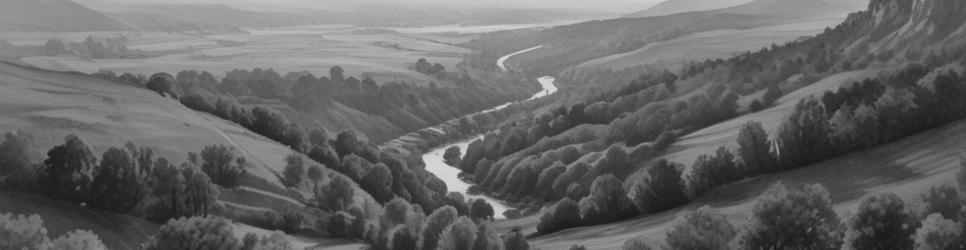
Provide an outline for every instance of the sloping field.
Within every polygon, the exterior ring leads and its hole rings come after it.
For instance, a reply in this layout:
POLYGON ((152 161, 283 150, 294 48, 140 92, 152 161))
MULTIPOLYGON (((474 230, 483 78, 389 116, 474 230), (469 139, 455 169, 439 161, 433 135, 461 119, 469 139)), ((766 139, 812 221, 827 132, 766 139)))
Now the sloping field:
MULTIPOLYGON (((247 170, 256 179, 243 181, 243 186, 235 190, 223 191, 222 199, 226 202, 257 208, 301 207, 300 197, 295 197, 280 186, 275 173, 280 173, 285 166, 284 158, 292 153, 291 149, 249 131, 237 125, 215 117, 187 109, 175 100, 162 97, 150 91, 73 73, 64 73, 25 68, 0 62, 0 132, 18 130, 27 132, 35 136, 31 154, 36 162, 43 161, 45 151, 61 143, 66 135, 75 134, 90 146, 98 157, 110 146, 121 147, 129 140, 140 146, 155 148, 156 154, 177 163, 186 161, 188 152, 199 152, 207 145, 222 144, 234 147, 237 155, 245 157, 250 164, 247 170)), ((71 213, 58 212, 62 206, 47 202, 9 202, 0 199, 0 212, 39 213, 50 210, 52 221, 61 221, 47 226, 52 231, 66 230, 59 227, 105 230, 106 237, 118 237, 104 241, 142 242, 150 232, 137 236, 112 236, 129 229, 123 225, 104 224, 113 220, 88 221, 104 217, 93 210, 77 209, 71 213)), ((367 194, 357 188, 355 200, 372 200, 367 194)), ((320 165, 309 160, 308 165, 320 165)))
POLYGON ((682 137, 668 149, 665 158, 671 161, 690 165, 699 155, 711 153, 719 147, 724 145, 735 151, 737 146, 736 139, 741 126, 749 121, 756 121, 761 123, 767 132, 773 137, 778 127, 787 115, 791 112, 801 99, 819 95, 827 90, 834 90, 860 80, 877 75, 878 71, 874 70, 839 73, 785 95, 780 98, 769 108, 761 111, 740 116, 691 133, 682 137))
POLYGON ((662 245, 667 228, 678 215, 705 205, 711 206, 714 213, 724 215, 736 226, 744 224, 758 196, 770 186, 778 182, 793 185, 818 183, 826 187, 831 195, 835 208, 841 216, 848 210, 854 211, 863 196, 870 193, 891 192, 898 194, 913 208, 918 208, 921 202, 920 193, 931 186, 956 183, 954 179, 959 165, 958 158, 966 144, 966 120, 962 120, 944 127, 924 132, 896 142, 857 152, 794 170, 755 178, 717 188, 685 208, 611 224, 571 229, 532 239, 530 243, 532 247, 543 249, 565 249, 575 244, 583 244, 589 249, 619 249, 625 240, 642 235, 649 239, 652 246, 662 245))
POLYGON ((804 20, 798 23, 757 28, 745 30, 717 30, 697 33, 668 41, 649 44, 639 49, 629 52, 607 56, 589 61, 576 67, 581 68, 609 69, 616 70, 654 63, 678 63, 703 60, 714 58, 726 58, 748 51, 755 51, 773 44, 781 44, 804 36, 808 36, 820 33, 824 28, 834 26, 842 22, 843 18, 828 18, 825 19, 804 20))
POLYGON ((135 217, 94 209, 85 209, 78 205, 69 202, 53 200, 41 197, 5 191, 0 191, 0 213, 9 213, 27 215, 36 214, 42 217, 45 226, 51 239, 58 237, 64 233, 78 229, 88 230, 98 235, 105 244, 113 249, 137 249, 138 244, 145 242, 157 231, 158 226, 148 221, 135 217))

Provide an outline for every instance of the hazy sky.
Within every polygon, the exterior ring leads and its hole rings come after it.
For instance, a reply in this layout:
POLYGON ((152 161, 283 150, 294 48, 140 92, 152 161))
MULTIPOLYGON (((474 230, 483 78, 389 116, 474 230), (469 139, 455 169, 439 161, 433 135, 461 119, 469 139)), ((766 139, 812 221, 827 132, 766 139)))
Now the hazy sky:
POLYGON ((308 7, 322 9, 330 8, 334 5, 343 5, 347 3, 366 3, 389 4, 412 6, 466 7, 473 8, 483 7, 524 8, 553 8, 576 9, 629 13, 647 8, 665 0, 75 0, 80 3, 90 2, 130 3, 134 4, 143 3, 223 3, 240 7, 249 6, 253 3, 258 4, 277 4, 295 7, 308 7))

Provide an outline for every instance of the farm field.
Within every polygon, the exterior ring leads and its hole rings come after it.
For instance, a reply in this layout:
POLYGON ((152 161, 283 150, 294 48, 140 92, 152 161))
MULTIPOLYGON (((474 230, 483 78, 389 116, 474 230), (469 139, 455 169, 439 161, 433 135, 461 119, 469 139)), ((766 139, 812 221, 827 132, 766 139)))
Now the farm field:
MULTIPOLYGON (((272 68, 280 72, 307 71, 317 75, 327 75, 330 67, 338 65, 344 68, 349 75, 360 76, 369 76, 380 82, 396 81, 415 82, 426 84, 438 80, 410 69, 410 65, 420 58, 425 58, 434 63, 439 63, 449 68, 454 68, 470 50, 451 45, 470 38, 468 34, 440 34, 447 29, 410 29, 409 33, 397 32, 387 29, 367 29, 343 25, 325 25, 251 30, 246 34, 194 35, 153 32, 97 33, 98 36, 114 37, 122 35, 130 39, 129 49, 148 51, 186 50, 152 58, 118 59, 87 59, 74 56, 42 56, 22 58, 22 62, 37 67, 58 71, 74 71, 92 73, 103 69, 118 72, 128 72, 148 75, 159 72, 175 73, 186 69, 206 70, 218 76, 233 69, 272 68)), ((79 42, 91 34, 79 33, 21 33, 6 36, 13 44, 43 44, 46 39, 57 38, 79 42)))
POLYGON ((652 43, 634 51, 612 55, 596 59, 581 64, 576 68, 605 69, 618 70, 648 64, 674 64, 716 58, 727 58, 748 51, 756 51, 774 44, 779 44, 795 40, 801 37, 814 35, 820 33, 827 27, 833 27, 841 23, 844 17, 836 18, 823 18, 803 20, 796 23, 741 30, 717 30, 698 33, 663 42, 652 43))

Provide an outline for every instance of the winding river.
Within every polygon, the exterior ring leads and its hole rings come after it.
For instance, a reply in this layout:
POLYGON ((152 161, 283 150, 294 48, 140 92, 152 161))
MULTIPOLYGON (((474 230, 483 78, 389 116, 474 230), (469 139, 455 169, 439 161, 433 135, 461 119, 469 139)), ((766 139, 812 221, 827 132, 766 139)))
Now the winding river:
MULTIPOLYGON (((465 155, 468 145, 473 141, 482 138, 485 133, 473 136, 469 139, 449 144, 446 144, 436 148, 423 155, 422 158, 426 165, 426 170, 432 173, 442 180, 446 185, 449 191, 461 193, 468 199, 483 199, 489 203, 494 209, 494 217, 498 220, 506 217, 502 214, 511 208, 502 201, 485 195, 471 195, 467 193, 468 188, 472 185, 462 180, 458 177, 460 170, 444 163, 443 159, 443 155, 446 149, 453 146, 459 147, 461 153, 465 155)), ((547 96, 554 93, 558 90, 554 83, 555 79, 550 76, 545 76, 537 79, 537 82, 541 85, 542 89, 527 100, 531 100, 547 96)), ((543 46, 538 46, 516 52, 502 57, 497 60, 497 64, 503 71, 509 71, 505 64, 510 57, 538 49, 543 46)), ((484 113, 496 111, 510 106, 514 102, 510 102, 481 112, 484 113)))

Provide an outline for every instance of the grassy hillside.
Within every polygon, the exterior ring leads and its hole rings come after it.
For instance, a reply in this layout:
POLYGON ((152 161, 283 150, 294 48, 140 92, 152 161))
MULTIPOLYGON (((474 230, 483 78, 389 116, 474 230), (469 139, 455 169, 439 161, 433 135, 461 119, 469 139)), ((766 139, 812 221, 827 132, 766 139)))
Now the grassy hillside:
POLYGON ((611 224, 571 229, 531 239, 532 247, 547 249, 565 248, 575 244, 583 244, 590 249, 611 249, 620 247, 624 240, 643 235, 649 239, 652 245, 662 244, 666 230, 678 215, 705 205, 711 205, 713 213, 724 215, 736 226, 743 225, 749 215, 758 195, 774 183, 780 182, 790 185, 818 183, 827 188, 839 214, 854 209, 864 194, 890 191, 899 195, 913 208, 917 208, 921 202, 919 194, 929 187, 955 183, 954 177, 959 165, 960 149, 966 147, 966 121, 960 121, 941 128, 932 130, 892 143, 846 155, 796 170, 763 176, 720 187, 705 196, 715 198, 700 198, 686 207, 662 213, 611 224))
POLYGON ((131 28, 117 21, 69 0, 1 0, 0 5, 0 31, 35 31, 58 32, 99 31, 115 31, 130 30, 131 28))
POLYGON ((681 0, 669 0, 647 9, 626 15, 626 17, 644 17, 661 16, 689 12, 711 10, 736 6, 753 1, 753 0, 681 0))

